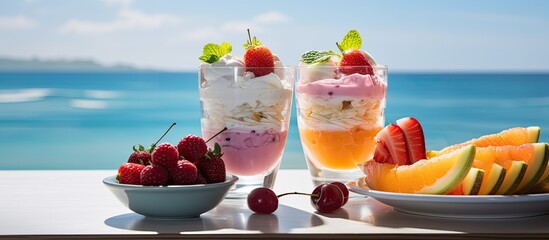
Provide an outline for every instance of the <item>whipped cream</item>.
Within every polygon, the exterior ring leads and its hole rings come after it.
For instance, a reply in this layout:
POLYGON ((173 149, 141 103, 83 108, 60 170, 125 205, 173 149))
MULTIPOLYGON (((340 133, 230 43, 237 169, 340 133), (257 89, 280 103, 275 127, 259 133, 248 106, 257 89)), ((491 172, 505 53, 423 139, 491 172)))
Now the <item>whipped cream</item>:
POLYGON ((252 72, 246 72, 243 62, 228 54, 213 64, 203 63, 200 67, 201 71, 200 84, 200 97, 203 111, 202 126, 207 129, 221 129, 225 126, 230 129, 243 130, 265 130, 269 129, 282 130, 286 129, 291 105, 292 90, 291 77, 283 68, 283 64, 275 54, 275 72, 256 78, 252 72))
POLYGON ((296 90, 296 97, 299 109, 299 124, 303 127, 316 129, 337 130, 347 130, 356 127, 367 130, 373 129, 383 125, 383 109, 385 108, 386 84, 376 76, 353 74, 337 79, 324 79, 299 85, 296 90))

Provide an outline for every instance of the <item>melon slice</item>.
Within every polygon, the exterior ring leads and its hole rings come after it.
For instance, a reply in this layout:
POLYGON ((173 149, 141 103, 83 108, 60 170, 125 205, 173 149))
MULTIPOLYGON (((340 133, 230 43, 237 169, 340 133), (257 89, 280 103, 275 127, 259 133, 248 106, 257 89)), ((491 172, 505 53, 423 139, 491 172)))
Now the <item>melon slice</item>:
POLYGON ((524 161, 500 160, 497 164, 501 166, 506 170, 506 173, 504 179, 499 189, 497 190, 496 194, 501 195, 505 195, 512 194, 518 187, 518 186, 524 177, 526 171, 528 166, 524 161))
MULTIPOLYGON (((477 195, 484 195, 495 194, 498 190, 503 182, 506 172, 505 168, 495 163, 495 154, 490 151, 485 150, 481 151, 477 148, 475 159, 473 163, 472 167, 482 169, 484 172, 484 176, 477 195)), ((439 152, 432 151, 427 154, 428 158, 436 157, 439 152)))
POLYGON ((513 192, 508 191, 506 194, 522 193, 528 190, 539 182, 547 166, 548 157, 547 150, 547 144, 543 143, 530 143, 517 146, 500 146, 478 147, 475 159, 491 161, 491 158, 495 158, 495 162, 507 169, 509 165, 508 161, 523 161, 528 165, 522 179, 519 184, 513 192))
POLYGON ((484 175, 484 170, 478 168, 472 167, 467 175, 461 184, 449 193, 447 194, 452 195, 478 195, 479 191, 481 188, 485 174, 484 175))
POLYGON ((549 148, 547 144, 541 143, 534 144, 534 153, 532 157, 528 162, 528 167, 525 173, 525 177, 524 178, 519 185, 515 193, 518 194, 524 194, 527 192, 539 182, 541 181, 547 167, 549 160, 549 148))
POLYGON ((422 160, 418 161, 412 165, 401 165, 386 163, 379 163, 375 161, 368 161, 362 166, 363 170, 366 174, 366 184, 373 190, 407 193, 436 194, 447 194, 461 184, 469 172, 472 166, 475 153, 475 148, 472 144, 456 150, 428 160, 422 160))
MULTIPOLYGON (((541 178, 540 177, 540 182, 546 181, 549 182, 549 160, 546 168, 541 178)), ((549 148, 549 144, 547 144, 548 149, 549 148)))
MULTIPOLYGON (((496 194, 497 190, 498 191, 502 184, 506 174, 506 170, 502 167, 496 163, 492 163, 487 167, 483 168, 485 172, 485 176, 482 182, 482 184, 479 190, 478 195, 491 195, 496 194)), ((475 166, 475 163, 472 165, 475 166)))

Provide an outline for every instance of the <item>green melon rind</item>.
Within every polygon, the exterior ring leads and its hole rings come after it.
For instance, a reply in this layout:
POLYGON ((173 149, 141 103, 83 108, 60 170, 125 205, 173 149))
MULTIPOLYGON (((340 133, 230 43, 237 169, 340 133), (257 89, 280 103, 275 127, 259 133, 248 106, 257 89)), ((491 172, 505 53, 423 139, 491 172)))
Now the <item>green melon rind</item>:
POLYGON ((528 143, 537 143, 539 140, 540 131, 540 127, 536 126, 529 126, 531 127, 527 127, 527 131, 528 135, 527 139, 528 143))
POLYGON ((528 165, 523 161, 513 161, 511 166, 506 173, 505 177, 501 185, 496 194, 503 195, 505 195, 512 194, 521 182, 528 167, 528 165))
POLYGON ((483 184, 479 190, 479 195, 490 195, 495 194, 500 187, 502 183, 505 176, 505 169, 498 164, 494 163, 493 163, 491 169, 489 173, 485 173, 485 177, 492 181, 488 181, 485 183, 493 183, 490 185, 485 185, 483 184))
MULTIPOLYGON (((539 182, 538 183, 544 182, 545 181, 549 181, 549 161, 547 165, 547 166, 539 182)), ((547 144, 548 149, 549 148, 549 144, 547 144)), ((549 157, 549 156, 547 156, 545 157, 549 157)))
POLYGON ((464 195, 478 195, 485 174, 484 170, 472 167, 471 168, 469 172, 465 178, 462 183, 463 187, 463 191, 464 195))
MULTIPOLYGON (((446 178, 449 180, 438 181, 441 183, 430 186, 424 188, 417 192, 423 194, 447 194, 461 184, 471 169, 476 151, 475 145, 469 145, 455 151, 460 151, 457 153, 452 152, 447 154, 459 154, 460 161, 454 166, 452 170, 448 172, 444 178, 446 178)), ((438 156, 440 157, 446 156, 444 155, 438 156)))
POLYGON ((493 188, 488 194, 488 195, 492 195, 496 194, 499 189, 501 186, 505 177, 506 173, 506 169, 496 164, 500 169, 501 171, 499 176, 497 180, 496 179, 496 183, 493 188))
POLYGON ((529 166, 527 170, 523 179, 515 192, 517 194, 523 194, 527 192, 540 181, 547 167, 549 159, 549 148, 547 144, 543 143, 534 143, 534 153, 533 157, 528 164, 529 166))

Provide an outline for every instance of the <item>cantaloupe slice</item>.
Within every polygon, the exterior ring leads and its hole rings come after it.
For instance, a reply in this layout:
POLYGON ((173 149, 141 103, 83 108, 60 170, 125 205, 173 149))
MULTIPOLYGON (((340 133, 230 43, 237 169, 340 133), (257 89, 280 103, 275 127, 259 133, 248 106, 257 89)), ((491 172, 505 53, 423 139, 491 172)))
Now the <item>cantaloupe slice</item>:
POLYGON ((412 165, 400 165, 384 163, 380 163, 373 161, 367 161, 362 167, 367 176, 365 181, 369 187, 374 190, 407 193, 438 194, 447 194, 461 184, 469 172, 473 163, 475 152, 475 146, 469 145, 453 151, 427 160, 422 160, 418 161, 412 165))
POLYGON ((471 168, 469 172, 461 184, 449 193, 447 194, 450 195, 478 195, 479 191, 480 191, 484 176, 485 176, 484 171, 484 170, 478 168, 472 167, 471 168))
POLYGON ((502 166, 506 171, 504 179, 500 187, 495 194, 500 195, 505 195, 512 194, 518 187, 523 178, 528 167, 528 165, 523 161, 502 160, 498 160, 498 165, 502 166))
MULTIPOLYGON (((502 167, 495 163, 491 163, 490 167, 482 168, 485 172, 484 178, 482 182, 482 184, 479 190, 478 195, 491 195, 496 194, 497 190, 498 191, 502 184, 506 174, 506 170, 502 167)), ((475 166, 475 164, 472 165, 475 166)))
POLYGON ((487 158, 495 158, 495 162, 507 169, 509 165, 508 161, 524 161, 528 166, 521 181, 513 192, 506 192, 506 194, 519 194, 524 193, 527 191, 540 181, 548 164, 549 150, 546 143, 530 143, 528 144, 524 144, 517 146, 500 146, 478 147, 475 159, 482 160, 490 160, 487 158))

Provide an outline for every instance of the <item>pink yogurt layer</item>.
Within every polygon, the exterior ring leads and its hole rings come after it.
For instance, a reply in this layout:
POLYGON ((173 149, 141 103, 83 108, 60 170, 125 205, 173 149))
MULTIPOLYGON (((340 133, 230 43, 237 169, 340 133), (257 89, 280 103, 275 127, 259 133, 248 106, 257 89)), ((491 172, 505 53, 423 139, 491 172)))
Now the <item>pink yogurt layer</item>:
MULTIPOLYGON (((284 149, 287 136, 287 131, 279 132, 271 130, 267 130, 263 132, 257 132, 254 130, 244 132, 227 130, 211 140, 208 144, 213 146, 216 141, 222 146, 223 158, 227 172, 239 176, 254 176, 267 173, 273 170, 281 160, 284 149)), ((218 131, 213 132, 205 130, 203 133, 204 138, 207 139, 218 131)))
POLYGON ((351 74, 338 79, 324 79, 299 85, 296 90, 297 93, 319 96, 324 96, 328 98, 332 96, 349 96, 355 98, 384 98, 386 95, 386 85, 380 78, 376 76, 356 74, 351 74))

